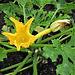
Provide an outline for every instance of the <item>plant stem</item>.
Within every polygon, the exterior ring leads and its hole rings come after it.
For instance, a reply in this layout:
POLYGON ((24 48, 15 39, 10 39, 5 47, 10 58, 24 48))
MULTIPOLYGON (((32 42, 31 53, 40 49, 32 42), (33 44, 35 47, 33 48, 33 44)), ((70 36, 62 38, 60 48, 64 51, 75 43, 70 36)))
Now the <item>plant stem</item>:
POLYGON ((24 25, 26 23, 26 19, 25 10, 25 6, 23 6, 23 10, 24 18, 24 25))
POLYGON ((60 40, 60 42, 61 42, 66 39, 70 37, 72 35, 69 35, 65 37, 60 40))
MULTIPOLYGON (((13 65, 6 68, 1 69, 0 71, 3 72, 14 68, 20 65, 22 63, 18 63, 18 64, 13 65)), ((30 59, 25 63, 27 64, 33 61, 31 60, 33 59, 30 59)))
POLYGON ((12 46, 11 47, 9 42, 0 42, 0 44, 5 46, 9 48, 15 48, 16 50, 16 47, 12 46))
MULTIPOLYGON (((33 64, 32 64, 28 66, 23 68, 18 72, 20 72, 29 68, 33 66, 33 64)), ((4 75, 12 75, 13 72, 9 73, 4 75)))
MULTIPOLYGON (((20 69, 19 73, 20 72, 29 68, 33 66, 33 64, 30 65, 21 69, 20 69)), ((6 74, 3 75, 12 75, 13 72, 10 73, 6 74)), ((38 64, 40 62, 39 60, 38 64)))
POLYGON ((10 49, 3 51, 4 53, 15 52, 18 50, 15 48, 11 49, 10 49))
POLYGON ((5 44, 9 44, 9 42, 0 42, 0 44, 5 45, 5 44))
POLYGON ((35 48, 47 46, 56 47, 54 45, 50 44, 34 44, 29 47, 31 48, 35 48))
MULTIPOLYGON (((15 52, 18 50, 15 48, 11 49, 10 49, 3 51, 4 53, 15 52)), ((21 51, 24 52, 31 51, 29 49, 25 48, 21 48, 20 52, 21 51)))
POLYGON ((30 57, 32 55, 28 54, 24 60, 23 59, 23 63, 22 61, 19 66, 17 68, 12 74, 12 75, 16 75, 19 71, 24 65, 30 57))
MULTIPOLYGON (((70 29, 58 34, 49 38, 45 39, 39 42, 41 43, 38 44, 41 44, 53 39, 60 36, 73 30, 73 28, 70 28, 70 29)), ((74 28, 75 28, 75 27, 74 26, 74 28)))
POLYGON ((41 36, 41 37, 37 39, 36 44, 37 44, 41 41, 43 36, 41 36))
MULTIPOLYGON (((34 44, 29 47, 31 48, 36 48, 40 47, 49 46, 56 47, 54 45, 48 44, 34 44)), ((4 53, 15 52, 18 50, 15 48, 11 49, 10 49, 3 51, 4 53)), ((30 51, 29 49, 25 48, 21 48, 20 52, 21 51, 23 52, 30 51)))
POLYGON ((9 48, 16 48, 14 47, 9 45, 9 42, 0 42, 0 44, 5 46, 9 48))
POLYGON ((37 70, 37 53, 35 53, 33 57, 33 75, 38 75, 37 70))
POLYGON ((52 20, 55 16, 57 13, 59 9, 60 8, 57 8, 54 14, 51 19, 52 20))

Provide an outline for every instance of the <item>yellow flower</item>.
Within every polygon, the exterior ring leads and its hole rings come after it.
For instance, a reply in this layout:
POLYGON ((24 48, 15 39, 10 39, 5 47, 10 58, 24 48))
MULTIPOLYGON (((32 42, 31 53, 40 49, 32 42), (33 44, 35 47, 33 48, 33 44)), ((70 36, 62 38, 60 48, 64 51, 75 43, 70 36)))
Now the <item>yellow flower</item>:
POLYGON ((11 17, 10 20, 14 22, 15 23, 16 31, 17 33, 14 34, 5 32, 3 33, 2 34, 8 37, 10 41, 10 45, 15 45, 16 46, 18 51, 20 50, 20 46, 27 48, 30 46, 28 45, 32 45, 30 44, 35 43, 33 42, 35 41, 31 42, 34 38, 35 40, 35 36, 30 34, 29 32, 30 26, 34 18, 31 18, 24 26, 23 23, 18 21, 11 17))
POLYGON ((18 21, 11 17, 10 20, 14 22, 15 23, 16 31, 17 33, 14 34, 5 32, 3 33, 2 34, 8 37, 10 41, 10 45, 15 45, 16 46, 18 51, 20 50, 20 46, 25 47, 23 48, 27 48, 34 43, 34 41, 38 39, 40 37, 51 32, 51 31, 55 32, 59 30, 61 28, 68 23, 70 23, 70 21, 66 19, 64 20, 60 20, 56 21, 51 24, 50 28, 47 29, 41 32, 36 35, 35 36, 30 34, 29 32, 30 26, 34 18, 31 18, 24 26, 23 23, 18 21))

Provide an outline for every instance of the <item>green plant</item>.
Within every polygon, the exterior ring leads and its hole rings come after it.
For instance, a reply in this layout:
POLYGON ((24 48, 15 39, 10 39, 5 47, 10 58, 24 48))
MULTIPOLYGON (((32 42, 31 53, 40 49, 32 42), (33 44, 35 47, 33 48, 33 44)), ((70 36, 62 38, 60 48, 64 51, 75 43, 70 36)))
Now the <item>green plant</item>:
MULTIPOLYGON (((10 1, 11 2, 7 3, 0 4, 0 13, 3 12, 5 13, 5 17, 4 18, 6 25, 3 26, 1 33, 6 32, 15 34, 17 30, 18 33, 20 29, 20 28, 17 26, 22 24, 23 23, 19 22, 20 20, 25 23, 23 24, 25 25, 27 21, 28 21, 28 24, 31 24, 31 27, 26 28, 26 30, 30 28, 30 33, 32 34, 35 29, 38 33, 34 38, 35 38, 34 40, 29 42, 26 47, 26 45, 25 42, 21 44, 22 48, 20 48, 17 44, 14 44, 16 47, 10 45, 9 42, 5 42, 3 41, 8 41, 8 37, 10 41, 10 37, 2 36, 4 35, 0 34, 0 44, 9 48, 11 48, 7 50, 4 48, 0 47, 0 61, 3 61, 4 58, 7 58, 7 53, 13 52, 17 52, 15 51, 19 50, 23 52, 27 52, 28 54, 22 62, 11 66, 0 70, 2 72, 11 69, 15 67, 17 67, 15 71, 11 73, 5 74, 6 75, 15 75, 19 72, 29 68, 32 67, 33 67, 33 75, 38 75, 37 68, 37 64, 41 61, 42 61, 39 56, 40 56, 43 58, 50 58, 54 63, 57 59, 59 54, 60 55, 61 55, 63 59, 63 60, 62 64, 58 65, 56 71, 57 74, 66 75, 75 75, 75 43, 75 26, 74 19, 71 19, 69 15, 70 14, 72 14, 72 9, 75 9, 75 5, 73 0, 71 3, 68 3, 64 0, 57 0, 59 1, 53 0, 21 0, 14 0, 14 2, 10 1), (73 26, 72 28, 66 26, 62 28, 64 29, 60 30, 60 33, 55 35, 51 37, 46 38, 43 40, 42 41, 43 35, 44 35, 54 30, 58 31, 59 28, 57 27, 60 27, 60 23, 62 26, 66 23, 67 24, 69 20, 70 20, 73 26), (55 6, 54 11, 49 12, 45 11, 43 11, 43 9, 46 4, 53 4, 55 6), (66 43, 61 44, 61 42, 70 37, 71 37, 69 41, 66 41, 66 43), (34 63, 26 67, 22 68, 24 65, 29 63, 32 62, 34 63), (30 17, 34 17, 34 21, 33 22, 29 20, 29 22, 28 19, 30 17), (70 19, 62 24, 61 21, 63 20, 61 19, 70 19), (35 5, 39 7, 39 9, 37 10, 33 8, 33 5, 35 5), (52 44, 43 44, 48 41, 51 40, 52 42, 52 44), (38 25, 41 30, 39 30, 37 29, 38 25), (57 12, 59 14, 58 17, 56 16, 57 12), (61 38, 61 37, 65 35, 66 35, 65 37, 61 38), (23 19, 19 17, 22 16, 23 16, 23 19), (59 11, 61 11, 65 14, 63 14, 59 11), (67 59, 69 59, 73 62, 71 62, 67 59), (61 20, 59 23, 58 20, 60 20, 61 20), (39 57, 39 61, 37 58, 39 57), (11 21, 9 19, 10 17, 11 21), (55 26, 56 25, 58 26, 55 27, 55 26), (16 29, 15 27, 16 24, 16 29), (47 27, 49 27, 50 25, 50 28, 47 27), (17 49, 15 48, 18 47, 17 49), (17 5, 16 3, 17 1, 17 5), (32 22, 32 24, 30 23, 32 22), (14 24, 15 22, 15 26, 14 24), (54 25, 53 27, 52 25, 54 25), (52 27, 51 29, 51 25, 52 27), (36 39, 36 43, 35 41, 36 39), (40 51, 39 49, 40 47, 40 51), (11 22, 12 21, 14 22, 11 22), (23 48, 24 47, 26 48, 23 48)), ((7 33, 3 34, 5 35, 6 34, 7 36, 7 33)), ((19 37, 21 35, 20 33, 19 37)), ((35 35, 30 35, 33 36, 35 35)), ((27 37, 26 35, 25 37, 27 37)), ((23 39, 24 41, 24 38, 23 39)))

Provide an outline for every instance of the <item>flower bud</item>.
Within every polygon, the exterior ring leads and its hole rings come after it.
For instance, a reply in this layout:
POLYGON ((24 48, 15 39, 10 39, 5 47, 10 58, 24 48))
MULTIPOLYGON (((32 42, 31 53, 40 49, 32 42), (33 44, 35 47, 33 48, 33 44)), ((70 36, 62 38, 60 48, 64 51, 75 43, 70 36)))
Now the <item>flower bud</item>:
POLYGON ((50 27, 51 31, 54 32, 58 31, 60 29, 67 24, 70 24, 70 20, 66 19, 62 19, 64 20, 58 20, 52 23, 50 27))

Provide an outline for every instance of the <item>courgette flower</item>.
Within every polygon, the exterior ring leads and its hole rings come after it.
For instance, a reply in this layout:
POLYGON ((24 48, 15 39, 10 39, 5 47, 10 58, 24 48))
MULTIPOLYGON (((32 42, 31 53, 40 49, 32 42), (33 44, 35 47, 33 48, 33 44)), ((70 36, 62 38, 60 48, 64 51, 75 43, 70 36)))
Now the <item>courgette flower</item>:
POLYGON ((30 47, 28 46, 32 44, 31 40, 32 41, 35 37, 35 36, 30 34, 29 32, 30 26, 34 18, 31 18, 24 26, 23 23, 16 20, 12 17, 10 17, 10 20, 14 22, 15 24, 16 29, 16 33, 14 34, 5 32, 1 33, 6 36, 7 36, 10 41, 10 45, 15 45, 16 46, 18 51, 20 50, 20 46, 27 48, 30 47))
POLYGON ((71 20, 66 19, 62 20, 58 20, 52 23, 50 27, 50 28, 47 29, 41 32, 36 35, 35 36, 30 34, 29 32, 30 26, 34 18, 32 17, 24 26, 23 23, 18 21, 11 17, 10 20, 14 22, 15 24, 16 29, 16 33, 14 34, 5 32, 3 33, 2 34, 8 37, 10 41, 10 45, 15 45, 16 46, 18 51, 20 50, 20 46, 25 47, 23 48, 27 48, 35 42, 35 40, 36 40, 40 37, 51 32, 51 31, 54 32, 58 31, 60 29, 68 23, 69 25, 70 21, 71 20))

